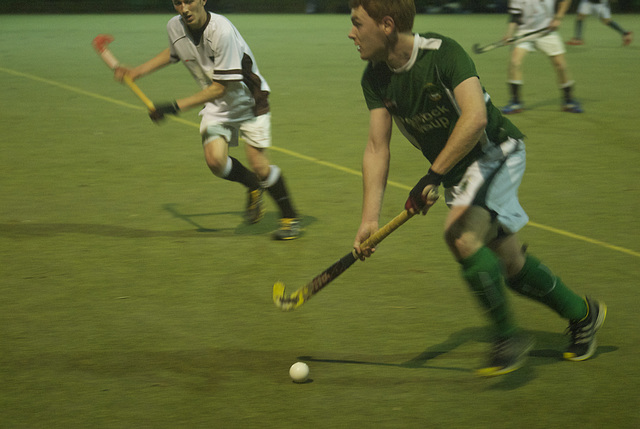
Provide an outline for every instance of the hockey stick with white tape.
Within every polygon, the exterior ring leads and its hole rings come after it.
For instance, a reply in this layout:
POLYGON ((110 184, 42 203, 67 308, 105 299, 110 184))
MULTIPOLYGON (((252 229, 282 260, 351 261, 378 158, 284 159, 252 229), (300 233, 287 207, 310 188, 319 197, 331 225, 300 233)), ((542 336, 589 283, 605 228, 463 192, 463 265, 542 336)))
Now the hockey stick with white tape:
MULTIPOLYGON (((101 34, 94 38, 92 42, 93 47, 110 69, 115 70, 119 65, 118 61, 106 45, 110 44, 114 39, 113 36, 106 34, 101 34)), ((123 79, 124 83, 134 92, 150 111, 156 111, 155 107, 153 103, 132 80, 128 75, 125 75, 123 79)))

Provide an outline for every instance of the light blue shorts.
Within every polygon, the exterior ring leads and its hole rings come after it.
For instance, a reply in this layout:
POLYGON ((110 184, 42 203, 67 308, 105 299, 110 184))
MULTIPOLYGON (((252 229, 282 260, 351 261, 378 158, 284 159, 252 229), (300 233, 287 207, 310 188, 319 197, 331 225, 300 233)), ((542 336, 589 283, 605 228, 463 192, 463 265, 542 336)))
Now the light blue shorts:
POLYGON ((509 139, 498 146, 494 146, 482 157, 469 166, 458 185, 445 189, 445 201, 448 206, 466 206, 477 205, 485 208, 495 215, 498 222, 506 232, 515 233, 524 227, 528 222, 528 216, 520 204, 518 198, 518 189, 525 171, 526 161, 525 145, 522 140, 509 139))

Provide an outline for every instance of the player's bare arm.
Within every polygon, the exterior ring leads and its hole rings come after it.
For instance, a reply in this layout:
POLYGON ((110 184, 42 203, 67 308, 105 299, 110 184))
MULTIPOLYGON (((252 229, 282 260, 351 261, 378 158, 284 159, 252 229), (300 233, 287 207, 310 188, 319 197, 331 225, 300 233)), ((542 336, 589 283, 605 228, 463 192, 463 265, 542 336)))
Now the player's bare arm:
POLYGON ((444 176, 474 148, 482 136, 487 123, 486 107, 481 85, 477 77, 471 77, 459 84, 454 90, 454 95, 460 109, 460 116, 444 147, 435 160, 426 175, 422 177, 412 189, 404 207, 412 213, 420 213, 425 215, 437 200, 437 190, 444 176))
MULTIPOLYGON (((482 136, 487 123, 486 105, 484 99, 482 87, 477 77, 471 77, 459 84, 454 90, 454 95, 461 111, 460 116, 445 146, 433 163, 430 169, 439 174, 444 175, 449 171, 473 149, 482 136)), ((424 195, 428 194, 425 190, 424 195)))
POLYGON ((183 111, 188 110, 194 107, 200 107, 207 102, 211 102, 223 96, 226 91, 226 84, 223 82, 217 82, 215 81, 206 88, 188 97, 176 100, 176 103, 182 112, 183 111))
POLYGON ((151 59, 140 65, 133 68, 121 67, 114 68, 114 78, 121 83, 126 73, 133 81, 164 67, 171 63, 170 52, 169 48, 167 48, 151 59))
POLYGON ((367 249, 361 249, 360 244, 378 229, 379 217, 388 176, 390 155, 390 141, 392 129, 392 118, 388 111, 383 108, 371 110, 368 142, 364 152, 363 161, 363 203, 361 224, 356 236, 353 246, 361 260, 375 252, 375 248, 367 249))
POLYGON ((571 4, 571 0, 562 0, 558 2, 556 14, 548 27, 552 30, 558 29, 561 24, 562 20, 566 14, 571 4))

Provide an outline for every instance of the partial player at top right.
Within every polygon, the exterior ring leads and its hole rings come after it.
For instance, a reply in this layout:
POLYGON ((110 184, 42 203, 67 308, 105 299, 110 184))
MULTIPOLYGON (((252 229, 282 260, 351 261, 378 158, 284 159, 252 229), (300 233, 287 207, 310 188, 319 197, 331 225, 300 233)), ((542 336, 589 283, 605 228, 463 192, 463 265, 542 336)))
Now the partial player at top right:
POLYGON ((622 28, 619 24, 612 20, 610 4, 608 0, 580 0, 577 10, 577 15, 574 32, 574 37, 566 43, 569 45, 584 45, 583 34, 584 19, 591 14, 596 15, 602 23, 610 27, 621 35, 623 47, 629 45, 633 39, 633 33, 622 28))

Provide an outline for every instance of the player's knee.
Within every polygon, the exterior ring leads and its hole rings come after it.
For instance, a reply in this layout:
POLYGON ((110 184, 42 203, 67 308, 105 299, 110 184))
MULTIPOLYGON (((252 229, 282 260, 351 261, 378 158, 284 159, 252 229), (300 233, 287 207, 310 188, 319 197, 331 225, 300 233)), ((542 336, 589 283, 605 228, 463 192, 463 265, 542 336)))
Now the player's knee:
POLYGON ((505 255, 500 255, 502 256, 501 260, 506 276, 509 278, 513 277, 520 273, 526 261, 526 256, 524 253, 516 252, 505 257, 505 255))
POLYGON ((455 228, 450 228, 444 232, 444 239, 447 245, 457 260, 461 260, 470 257, 482 247, 483 243, 472 233, 464 233, 462 234, 455 230, 455 228))
POLYGON ((261 181, 267 180, 270 174, 271 170, 271 166, 270 166, 267 161, 266 163, 260 162, 256 163, 254 162, 250 164, 251 168, 261 181))
POLYGON ((219 177, 225 177, 228 172, 227 170, 230 170, 230 159, 227 157, 225 158, 217 156, 213 156, 212 154, 205 154, 205 158, 207 165, 213 174, 219 177))
POLYGON ((205 156, 205 158, 207 165, 212 172, 217 175, 222 171, 223 166, 221 162, 217 159, 213 157, 205 156))
POLYGON ((280 168, 276 165, 269 165, 265 170, 264 174, 257 173, 260 180, 260 185, 264 188, 268 188, 274 185, 280 179, 281 173, 280 168))

